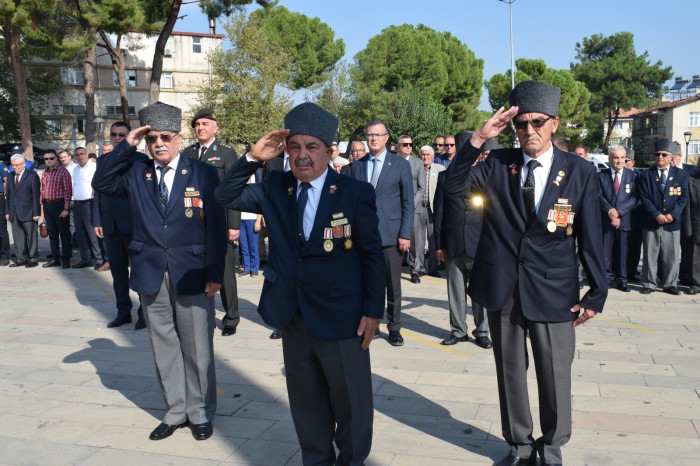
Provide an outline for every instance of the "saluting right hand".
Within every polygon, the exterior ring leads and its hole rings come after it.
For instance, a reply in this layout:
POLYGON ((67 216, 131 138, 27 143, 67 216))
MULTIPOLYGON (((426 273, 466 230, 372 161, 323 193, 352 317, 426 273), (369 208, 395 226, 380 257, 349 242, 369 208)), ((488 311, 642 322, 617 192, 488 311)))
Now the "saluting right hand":
POLYGON ((137 146, 146 134, 150 129, 150 125, 147 125, 134 129, 127 135, 126 139, 129 144, 133 147, 137 146))
POLYGON ((518 106, 514 106, 505 111, 503 106, 501 107, 487 120, 485 124, 474 133, 470 139, 472 146, 479 149, 486 141, 494 138, 500 134, 507 126, 509 121, 516 116, 518 112, 518 106))
POLYGON ((284 142, 285 138, 289 135, 290 131, 286 129, 272 131, 257 141, 254 146, 248 154, 251 158, 260 162, 265 162, 274 158, 281 154, 285 148, 284 142))

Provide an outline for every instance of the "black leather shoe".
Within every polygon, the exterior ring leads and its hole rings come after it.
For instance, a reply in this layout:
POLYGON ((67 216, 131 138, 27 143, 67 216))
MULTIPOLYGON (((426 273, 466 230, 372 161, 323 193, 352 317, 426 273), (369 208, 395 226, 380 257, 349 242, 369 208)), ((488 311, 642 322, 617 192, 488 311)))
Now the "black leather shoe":
POLYGON ((70 262, 70 260, 63 260, 62 263, 62 268, 65 269, 69 269, 71 267, 70 262))
POLYGON ((653 289, 645 287, 639 292, 642 294, 651 294, 652 290, 653 289))
POLYGON ((278 329, 275 329, 272 333, 269 338, 272 339, 278 339, 282 338, 282 331, 278 329))
POLYGON ((59 261, 51 260, 42 265, 42 268, 47 268, 56 267, 60 265, 59 261))
POLYGON ((623 292, 630 292, 630 288, 626 283, 622 283, 618 285, 618 289, 623 292))
POLYGON ((468 340, 468 336, 466 335, 462 337, 456 337, 455 335, 451 335, 439 343, 442 345, 449 346, 454 345, 459 342, 467 342, 468 340))
POLYGON ((663 289, 664 292, 673 295, 680 295, 681 293, 678 289, 677 287, 668 287, 663 289))
POLYGON ((78 269, 82 268, 91 267, 92 265, 90 261, 83 261, 81 260, 80 262, 72 266, 73 269, 78 269))
POLYGON ((222 331, 222 336, 230 336, 235 334, 236 332, 236 328, 232 326, 225 326, 222 331))
POLYGON ((436 278, 442 278, 438 271, 428 272, 428 276, 436 278))
POLYGON ((404 344, 404 340, 401 335, 399 331, 391 331, 390 330, 388 339, 389 343, 393 346, 401 346, 404 344))
POLYGON ((172 435, 177 429, 185 427, 187 424, 186 422, 181 424, 175 425, 171 425, 162 423, 152 431, 148 438, 151 440, 161 440, 166 438, 172 435))
POLYGON ((37 261, 29 261, 25 264, 25 268, 30 268, 39 266, 37 261))
POLYGON ((25 266, 27 262, 25 261, 18 261, 20 262, 15 262, 9 265, 9 267, 16 267, 25 266))
POLYGON ((146 320, 140 319, 136 322, 134 329, 137 330, 144 329, 148 326, 147 325, 145 321, 146 320))
POLYGON ((421 282, 420 278, 419 278, 418 274, 414 273, 411 273, 411 277, 410 280, 412 283, 417 284, 421 282))
POLYGON ((688 288, 687 294, 691 295, 695 295, 698 294, 698 288, 694 286, 692 286, 688 288))
POLYGON ((114 328, 119 327, 125 324, 133 322, 132 321, 132 319, 130 315, 128 317, 120 318, 116 318, 112 321, 107 324, 108 329, 109 328, 114 328))
POLYGON ((213 433, 213 428, 211 422, 207 422, 202 424, 190 424, 191 431, 193 436, 196 440, 205 440, 209 438, 213 433))
POLYGON ((499 462, 495 463, 495 466, 536 466, 537 462, 537 457, 536 453, 529 458, 520 458, 512 454, 510 454, 500 460, 499 462))
POLYGON ((494 346, 493 345, 491 341, 487 336, 483 335, 475 338, 476 344, 482 348, 486 349, 490 349, 494 346))
POLYGON ((374 334, 373 339, 376 339, 381 337, 381 334, 379 328, 377 327, 374 334))

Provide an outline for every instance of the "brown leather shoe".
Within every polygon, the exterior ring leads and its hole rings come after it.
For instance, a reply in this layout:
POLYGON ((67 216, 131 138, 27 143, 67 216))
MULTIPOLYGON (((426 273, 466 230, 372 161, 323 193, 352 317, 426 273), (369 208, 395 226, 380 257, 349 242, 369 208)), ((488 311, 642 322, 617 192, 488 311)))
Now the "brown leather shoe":
POLYGON ((110 266, 109 262, 104 262, 102 265, 97 268, 97 271, 101 272, 108 271, 110 270, 110 266))
POLYGON ((50 260, 42 265, 42 268, 46 268, 55 267, 59 266, 60 264, 58 261, 54 260, 50 260))

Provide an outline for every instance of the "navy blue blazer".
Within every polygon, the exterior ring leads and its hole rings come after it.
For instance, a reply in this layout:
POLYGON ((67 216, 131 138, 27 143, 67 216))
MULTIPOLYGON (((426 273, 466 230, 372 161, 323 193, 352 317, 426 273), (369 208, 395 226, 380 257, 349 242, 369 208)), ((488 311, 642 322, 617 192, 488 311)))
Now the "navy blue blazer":
MULTIPOLYGON (((130 205, 130 201, 128 197, 114 197, 95 191, 93 202, 93 225, 96 227, 103 227, 103 235, 113 235, 117 233, 132 234, 132 219, 130 205)), ((136 151, 132 159, 144 162, 148 161, 148 157, 144 154, 136 151)), ((102 156, 97 159, 97 166, 103 163, 105 157, 109 157, 111 152, 102 156)), ((131 164, 123 169, 126 171, 133 165, 131 164)))
POLYGON ((639 196, 644 208, 644 216, 641 223, 642 229, 655 230, 661 227, 666 231, 678 231, 681 227, 681 218, 683 209, 687 202, 687 191, 688 185, 686 172, 673 166, 669 166, 666 186, 665 190, 662 189, 658 167, 653 166, 643 173, 639 180, 639 196), (670 214, 675 220, 671 223, 660 225, 656 222, 656 217, 660 214, 670 214))
POLYGON ((636 205, 638 201, 638 193, 635 174, 631 169, 623 168, 618 194, 616 196, 615 192, 611 169, 603 169, 598 173, 601 191, 600 197, 601 219, 602 228, 605 230, 614 230, 611 224, 608 215, 610 209, 614 208, 620 213, 620 224, 619 229, 623 231, 630 231, 632 228, 632 210, 636 205))
POLYGON ((220 184, 216 168, 185 156, 180 156, 169 198, 167 213, 163 215, 153 159, 134 160, 135 149, 124 140, 98 165, 92 184, 94 189, 110 196, 129 198, 133 224, 132 239, 129 249, 132 267, 130 278, 130 288, 142 294, 155 294, 160 288, 167 267, 172 282, 180 295, 204 294, 206 282, 222 283, 227 241, 224 210, 214 199, 214 189, 220 184), (193 214, 188 218, 184 201, 186 192, 190 193, 189 199, 197 197, 204 202, 203 208, 192 207, 193 214))
POLYGON ((446 193, 444 189, 444 180, 448 169, 438 173, 438 181, 434 201, 435 210, 434 219, 434 228, 437 250, 444 249, 449 257, 464 254, 473 259, 476 253, 482 227, 483 205, 474 205, 473 200, 474 196, 465 198, 446 193))
MULTIPOLYGON (((383 166, 375 189, 377 212, 379 219, 379 229, 383 247, 397 245, 399 238, 411 240, 414 217, 414 204, 413 181, 409 162, 396 154, 387 150, 383 166)), ((367 182, 370 168, 370 154, 344 167, 348 169, 343 173, 356 179, 367 182)))
POLYGON ((467 142, 453 161, 445 177, 445 192, 467 198, 475 192, 481 192, 484 199, 484 214, 482 231, 469 286, 469 293, 475 301, 490 310, 500 310, 517 285, 523 314, 530 320, 545 322, 560 322, 572 320, 577 316, 569 310, 577 303, 598 312, 602 311, 608 292, 602 246, 602 232, 598 199, 599 183, 595 167, 576 155, 553 148, 552 166, 536 217, 528 223, 521 187, 521 173, 524 159, 522 149, 493 149, 485 162, 472 166, 480 152, 467 142), (556 204, 569 204, 574 215, 571 235, 566 227, 551 225, 553 231, 549 231, 549 214, 556 204), (579 300, 578 274, 576 260, 576 238, 579 246, 579 256, 586 271, 590 287, 589 291, 579 300))
POLYGON ((269 229, 269 261, 264 271, 265 278, 258 310, 265 322, 272 327, 281 329, 287 326, 297 311, 301 312, 305 323, 311 333, 318 338, 339 339, 354 337, 362 315, 381 319, 384 311, 385 267, 379 232, 374 190, 370 184, 357 181, 328 169, 309 240, 302 244, 298 237, 296 219, 297 181, 292 172, 271 171, 267 180, 261 183, 247 184, 247 179, 262 165, 242 157, 230 169, 216 192, 216 197, 226 208, 263 214, 276 227, 269 229), (325 238, 335 225, 342 229, 330 239, 325 238), (346 245, 345 228, 349 226, 351 244, 346 245), (332 248, 328 248, 326 241, 331 241, 332 248))
POLYGON ((21 222, 28 222, 41 215, 40 204, 40 182, 39 177, 35 171, 25 168, 22 174, 16 189, 14 182, 16 173, 12 172, 6 177, 7 189, 7 213, 11 222, 17 219, 21 222))

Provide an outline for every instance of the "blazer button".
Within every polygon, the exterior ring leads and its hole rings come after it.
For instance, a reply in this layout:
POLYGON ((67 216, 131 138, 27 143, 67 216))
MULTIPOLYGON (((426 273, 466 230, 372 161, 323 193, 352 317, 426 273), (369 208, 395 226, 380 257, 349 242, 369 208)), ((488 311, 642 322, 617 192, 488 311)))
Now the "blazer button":
POLYGON ((523 258, 522 257, 519 261, 520 266, 521 265, 525 264, 526 260, 523 258))
POLYGON ((163 229, 167 229, 168 225, 167 224, 163 224, 163 229))

